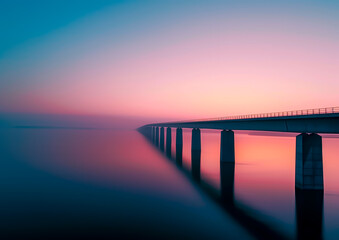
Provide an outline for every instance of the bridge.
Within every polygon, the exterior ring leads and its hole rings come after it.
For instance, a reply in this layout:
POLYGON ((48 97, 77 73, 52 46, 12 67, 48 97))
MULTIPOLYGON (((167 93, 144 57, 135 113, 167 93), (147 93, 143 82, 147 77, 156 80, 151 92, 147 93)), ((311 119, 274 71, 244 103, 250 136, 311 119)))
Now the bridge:
POLYGON ((330 108, 323 108, 291 111, 233 116, 217 118, 183 121, 159 123, 154 123, 142 126, 139 130, 150 137, 154 142, 163 152, 165 149, 165 129, 166 127, 166 155, 171 156, 171 148, 172 128, 176 128, 176 156, 177 162, 182 162, 182 147, 183 143, 182 132, 182 128, 188 128, 192 129, 192 142, 191 146, 192 172, 194 177, 199 178, 200 174, 201 142, 201 133, 200 129, 217 129, 221 130, 220 162, 235 164, 234 130, 270 131, 279 132, 287 132, 300 133, 296 137, 296 150, 295 187, 299 189, 318 190, 323 190, 323 168, 322 145, 322 138, 319 134, 339 134, 339 107, 332 107, 330 108))

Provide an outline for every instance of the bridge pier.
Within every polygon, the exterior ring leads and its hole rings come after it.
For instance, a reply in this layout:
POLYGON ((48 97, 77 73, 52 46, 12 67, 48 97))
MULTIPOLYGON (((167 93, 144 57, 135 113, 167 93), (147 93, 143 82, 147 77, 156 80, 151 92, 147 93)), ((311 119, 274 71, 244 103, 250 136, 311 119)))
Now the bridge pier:
POLYGON ((160 130, 160 150, 163 151, 164 151, 164 127, 161 127, 160 130))
POLYGON ((181 166, 182 164, 182 157, 183 141, 182 128, 177 128, 176 131, 176 160, 177 164, 181 166))
POLYGON ((322 147, 322 137, 319 135, 314 133, 310 134, 302 133, 296 137, 296 157, 295 180, 295 187, 300 189, 304 189, 323 190, 323 170, 322 147))
POLYGON ((144 130, 146 131, 146 135, 148 139, 151 139, 152 133, 152 127, 148 127, 144 130))
POLYGON ((235 161, 234 139, 234 132, 230 130, 226 131, 227 130, 223 130, 222 132, 221 130, 221 135, 220 154, 220 162, 234 163, 235 161))
POLYGON ((171 155, 171 144, 172 140, 171 133, 171 128, 169 127, 167 127, 166 138, 166 154, 170 159, 171 155))
POLYGON ((195 179, 200 180, 200 169, 201 151, 201 136, 200 129, 198 128, 194 128, 192 131, 192 137, 191 154, 191 158, 192 174, 195 179))
POLYGON ((155 143, 156 139, 156 127, 152 127, 152 142, 155 143))

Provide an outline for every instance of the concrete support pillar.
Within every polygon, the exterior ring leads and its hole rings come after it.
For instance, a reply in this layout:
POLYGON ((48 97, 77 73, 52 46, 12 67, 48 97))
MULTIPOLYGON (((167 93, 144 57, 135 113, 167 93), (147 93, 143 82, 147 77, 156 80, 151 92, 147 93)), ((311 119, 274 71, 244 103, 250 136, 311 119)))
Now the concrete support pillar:
POLYGON ((296 188, 303 189, 323 190, 323 174, 322 151, 322 137, 315 133, 310 134, 302 133, 296 137, 296 157, 295 180, 295 184, 296 188))
POLYGON ((234 132, 229 130, 228 131, 224 130, 222 131, 221 132, 221 136, 220 155, 220 162, 224 162, 233 163, 235 162, 235 158, 234 141, 234 132))
POLYGON ((159 127, 156 127, 156 131, 155 135, 156 133, 155 141, 155 145, 158 146, 159 146, 159 127))
POLYGON ((166 154, 170 159, 171 155, 171 147, 172 139, 171 128, 169 127, 167 127, 166 138, 166 154))
POLYGON ((153 127, 153 144, 156 144, 156 127, 153 127))
POLYGON ((152 127, 152 137, 151 137, 153 144, 155 140, 155 129, 152 125, 151 129, 152 127))
POLYGON ((151 140, 152 140, 152 130, 153 130, 152 126, 148 126, 150 127, 147 127, 147 132, 146 130, 147 136, 147 138, 151 140))
POLYGON ((150 128, 150 136, 149 137, 152 142, 153 138, 153 127, 152 126, 148 127, 150 128))
POLYGON ((177 164, 181 166, 182 164, 182 157, 183 141, 182 128, 177 128, 176 131, 176 160, 177 164))
POLYGON ((151 138, 151 127, 146 127, 144 135, 149 139, 151 138))
POLYGON ((198 128, 196 128, 192 130, 192 137, 191 156, 192 174, 195 179, 200 180, 200 169, 201 151, 201 136, 200 129, 198 128))
POLYGON ((163 151, 164 151, 164 127, 161 127, 160 130, 160 150, 163 151))

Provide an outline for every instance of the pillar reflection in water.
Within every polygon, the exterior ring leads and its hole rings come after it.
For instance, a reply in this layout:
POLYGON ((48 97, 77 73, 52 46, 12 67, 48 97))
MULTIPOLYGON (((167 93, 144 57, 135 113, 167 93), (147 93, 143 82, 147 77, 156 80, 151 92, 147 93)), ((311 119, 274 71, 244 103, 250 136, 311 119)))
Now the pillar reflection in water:
POLYGON ((200 170, 201 152, 201 136, 200 129, 196 128, 192 130, 192 137, 191 156, 192 175, 196 180, 200 180, 200 170))
POLYGON ((183 141, 182 128, 177 128, 176 133, 176 163, 180 166, 182 166, 182 157, 183 145, 183 141))
POLYGON ((220 162, 220 181, 221 193, 221 197, 223 202, 229 204, 233 204, 234 202, 234 188, 235 164, 233 163, 220 162))
POLYGON ((171 133, 171 128, 169 127, 167 127, 166 138, 166 153, 167 157, 171 158, 171 144, 172 140, 171 133))
POLYGON ((303 190, 296 188, 295 195, 296 209, 297 231, 297 239, 323 239, 323 190, 303 190))

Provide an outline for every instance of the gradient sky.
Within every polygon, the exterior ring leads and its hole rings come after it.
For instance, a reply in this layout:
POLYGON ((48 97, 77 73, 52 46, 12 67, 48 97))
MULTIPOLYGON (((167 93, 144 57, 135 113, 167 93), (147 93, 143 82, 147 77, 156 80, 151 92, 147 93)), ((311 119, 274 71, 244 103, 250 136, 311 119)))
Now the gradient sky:
POLYGON ((70 1, 16 0, 2 0, 0 4, 0 113, 94 114, 105 115, 156 117, 176 119, 210 117, 334 106, 339 105, 339 1, 278 1, 200 1, 196 0, 172 1, 104 1, 74 0, 70 1))

